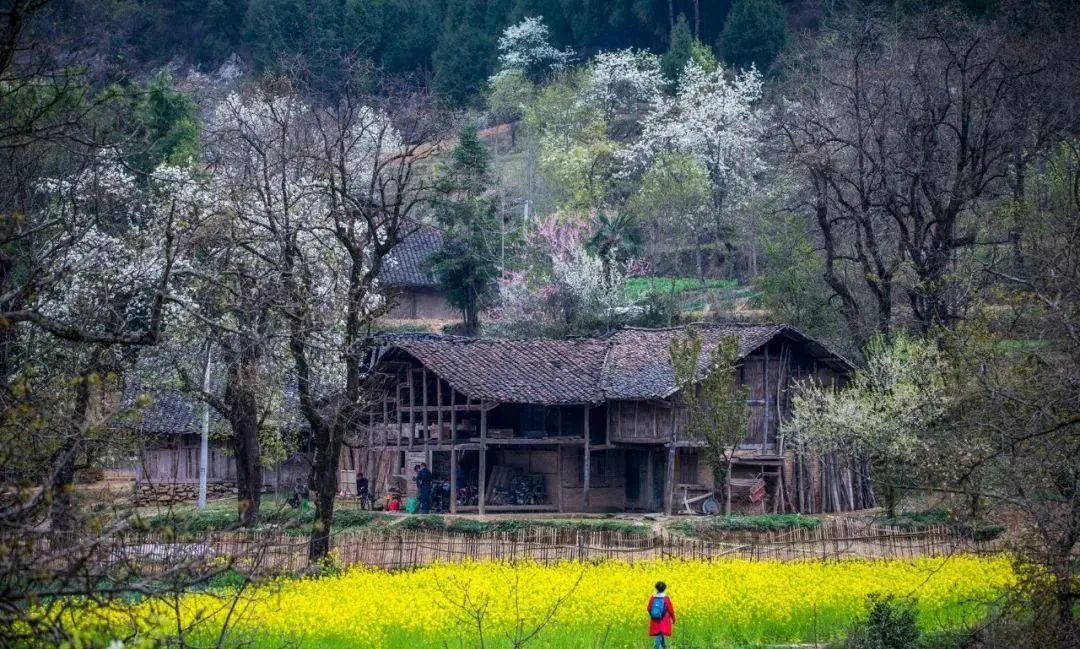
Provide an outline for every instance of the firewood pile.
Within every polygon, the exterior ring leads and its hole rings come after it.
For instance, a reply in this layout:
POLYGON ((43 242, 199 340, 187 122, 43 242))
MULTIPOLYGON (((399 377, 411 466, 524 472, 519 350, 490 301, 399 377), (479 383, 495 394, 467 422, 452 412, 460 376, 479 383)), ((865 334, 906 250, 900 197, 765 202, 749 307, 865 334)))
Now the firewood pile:
MULTIPOLYGON (((138 505, 170 505, 196 501, 198 497, 198 485, 193 483, 157 483, 139 485, 136 490, 134 502, 138 505)), ((236 488, 235 483, 214 483, 207 485, 207 497, 211 499, 236 495, 236 488)))

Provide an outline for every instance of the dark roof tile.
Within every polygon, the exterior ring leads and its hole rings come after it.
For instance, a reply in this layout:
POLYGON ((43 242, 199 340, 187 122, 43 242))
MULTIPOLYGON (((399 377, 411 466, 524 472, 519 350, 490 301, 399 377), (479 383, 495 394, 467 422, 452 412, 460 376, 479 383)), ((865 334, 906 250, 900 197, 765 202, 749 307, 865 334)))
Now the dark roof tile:
POLYGON ((443 245, 442 233, 438 228, 422 225, 408 233, 391 251, 385 261, 386 265, 381 271, 380 280, 389 287, 435 287, 438 281, 433 273, 424 265, 430 255, 441 250, 443 245))

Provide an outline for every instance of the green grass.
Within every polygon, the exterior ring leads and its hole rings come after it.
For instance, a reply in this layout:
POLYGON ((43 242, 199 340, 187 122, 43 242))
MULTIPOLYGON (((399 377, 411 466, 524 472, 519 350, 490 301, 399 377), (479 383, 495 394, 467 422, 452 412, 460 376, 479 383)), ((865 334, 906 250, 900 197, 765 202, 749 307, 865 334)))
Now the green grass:
MULTIPOLYGON (((186 508, 147 517, 145 523, 148 530, 171 534, 190 535, 207 532, 231 531, 238 528, 235 503, 230 500, 231 508, 218 507, 201 511, 191 508, 186 508)), ((264 528, 272 526, 282 528, 291 533, 307 533, 314 519, 314 510, 310 505, 300 511, 271 501, 261 508, 259 528, 264 528)), ((392 516, 381 512, 361 511, 339 508, 334 511, 332 531, 379 527, 393 520, 392 516)))
POLYGON ((669 526, 671 530, 691 537, 706 538, 721 536, 727 532, 765 532, 789 530, 799 528, 812 529, 820 526, 820 520, 812 517, 790 514, 769 514, 765 515, 738 515, 698 518, 677 521, 669 526))
POLYGON ((625 295, 632 300, 638 300, 651 291, 657 291, 665 293, 671 293, 674 285, 674 292, 678 294, 705 289, 721 289, 732 290, 738 288, 738 281, 731 279, 706 279, 704 285, 698 278, 686 277, 673 278, 669 277, 634 277, 627 280, 625 284, 625 295))

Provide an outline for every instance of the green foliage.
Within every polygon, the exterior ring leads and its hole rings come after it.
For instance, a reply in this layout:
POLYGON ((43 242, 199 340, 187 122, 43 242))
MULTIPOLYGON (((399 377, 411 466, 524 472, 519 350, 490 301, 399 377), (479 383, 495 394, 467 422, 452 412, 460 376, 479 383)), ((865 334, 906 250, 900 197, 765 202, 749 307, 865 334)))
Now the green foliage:
POLYGON ((922 634, 918 626, 918 615, 915 599, 892 596, 881 596, 871 595, 867 601, 868 615, 866 620, 852 627, 842 645, 843 649, 915 649, 919 647, 922 634))
POLYGON ((748 388, 740 385, 738 367, 740 360, 739 336, 726 336, 712 351, 703 366, 701 356, 703 340, 694 328, 688 327, 685 336, 675 336, 670 343, 669 351, 675 382, 689 415, 685 433, 689 438, 705 440, 704 457, 718 483, 724 480, 726 496, 725 513, 730 513, 730 472, 735 448, 747 435, 749 419, 748 388))
POLYGON ((594 104, 580 100, 584 74, 579 71, 565 73, 541 88, 534 99, 524 110, 523 117, 527 130, 539 142, 539 166, 541 175, 553 197, 556 207, 580 211, 586 211, 603 207, 614 187, 613 178, 617 168, 615 156, 617 146, 608 133, 608 126, 600 108, 594 104))
MULTIPOLYGON (((841 342, 847 340, 843 317, 829 301, 831 292, 823 280, 824 263, 804 220, 794 216, 784 216, 763 224, 761 270, 755 284, 758 305, 770 311, 770 320, 792 324, 824 341, 841 342)), ((859 351, 841 347, 842 352, 855 352, 859 351)))
POLYGON ((437 92, 452 105, 461 106, 476 102, 483 94, 494 56, 496 35, 486 29, 484 3, 477 0, 462 0, 448 5, 437 47, 433 54, 434 86, 437 92))
POLYGON ((638 224, 632 215, 625 212, 613 214, 602 210, 597 216, 596 223, 592 234, 586 245, 586 249, 604 259, 613 259, 623 262, 635 257, 640 250, 641 246, 642 233, 638 224))
POLYGON ((900 334, 889 340, 879 337, 873 340, 866 350, 867 366, 855 372, 846 388, 841 390, 811 382, 798 386, 794 406, 794 416, 782 425, 785 432, 810 449, 820 452, 838 452, 870 460, 876 465, 874 475, 885 495, 887 514, 894 517, 902 483, 910 477, 910 470, 919 460, 921 443, 945 414, 949 398, 948 382, 949 368, 941 349, 934 342, 900 334))
POLYGON ((407 517, 399 524, 395 526, 397 529, 423 531, 444 531, 447 527, 446 522, 441 516, 432 514, 426 515, 412 515, 407 517))
POLYGON ((274 71, 296 64, 303 66, 307 83, 320 91, 333 92, 349 79, 354 63, 371 59, 378 50, 382 33, 381 4, 360 0, 250 0, 246 23, 246 35, 253 60, 260 69, 274 71))
POLYGON ((685 15, 680 14, 670 32, 668 48, 661 60, 661 69, 666 78, 673 83, 676 82, 687 62, 694 58, 695 49, 697 42, 692 33, 685 15))
POLYGON ((635 277, 627 280, 626 285, 627 297, 634 300, 640 299, 653 292, 664 293, 674 293, 679 296, 687 292, 699 291, 703 289, 734 289, 739 286, 738 280, 730 279, 707 279, 703 284, 698 278, 684 277, 635 277))
POLYGON ((727 18, 718 46, 725 60, 732 65, 740 68, 752 65, 763 71, 768 69, 781 50, 785 47, 787 42, 786 13, 776 0, 736 0, 727 18))
POLYGON ((492 78, 489 82, 489 89, 487 99, 487 105, 493 119, 500 122, 506 122, 521 119, 526 105, 532 102, 537 91, 536 86, 526 78, 521 71, 509 71, 492 78))
POLYGON ((721 536, 726 532, 769 532, 796 529, 814 529, 820 525, 820 519, 794 514, 768 514, 766 515, 734 515, 680 520, 670 526, 672 530, 688 536, 710 538, 721 536))
POLYGON ((479 326, 479 311, 493 295, 498 275, 498 252, 496 248, 501 234, 496 202, 489 191, 491 181, 488 171, 487 153, 480 142, 475 125, 470 125, 460 132, 459 141, 453 152, 451 165, 440 181, 441 194, 434 204, 437 220, 443 231, 443 248, 429 257, 428 262, 438 279, 441 291, 449 303, 461 310, 464 316, 466 333, 475 334, 479 326))

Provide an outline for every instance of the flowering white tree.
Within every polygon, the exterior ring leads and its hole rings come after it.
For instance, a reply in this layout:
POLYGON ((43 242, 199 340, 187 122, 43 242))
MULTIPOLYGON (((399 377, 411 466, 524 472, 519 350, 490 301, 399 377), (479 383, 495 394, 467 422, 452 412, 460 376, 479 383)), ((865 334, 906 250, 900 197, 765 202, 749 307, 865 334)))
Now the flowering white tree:
POLYGON ((721 65, 710 71, 690 60, 682 72, 675 97, 660 96, 643 120, 641 137, 618 153, 626 174, 635 175, 646 171, 661 153, 674 151, 694 156, 701 161, 708 173, 710 188, 709 210, 716 242, 724 240, 733 226, 734 215, 755 187, 755 179, 764 169, 760 154, 760 142, 763 126, 762 115, 758 103, 762 94, 762 76, 753 68, 731 76, 721 65))
POLYGON ((666 83, 660 68, 660 58, 646 51, 627 49, 599 53, 591 61, 589 78, 583 89, 583 98, 601 107, 606 117, 610 119, 615 113, 635 113, 643 107, 651 107, 660 101, 666 83))
POLYGON ((901 335, 888 342, 881 338, 875 339, 867 349, 867 366, 854 373, 849 385, 840 390, 814 382, 800 384, 796 392, 793 417, 783 424, 783 431, 809 451, 823 453, 840 453, 872 462, 885 495, 888 515, 894 516, 905 469, 927 454, 922 452, 921 443, 928 438, 925 433, 943 418, 949 404, 946 382, 948 369, 945 356, 934 343, 901 335))
POLYGON ((541 16, 525 17, 521 22, 506 28, 498 41, 498 72, 493 78, 516 72, 522 74, 531 81, 535 83, 539 81, 549 72, 563 68, 574 55, 572 50, 559 50, 549 43, 550 33, 541 16))

